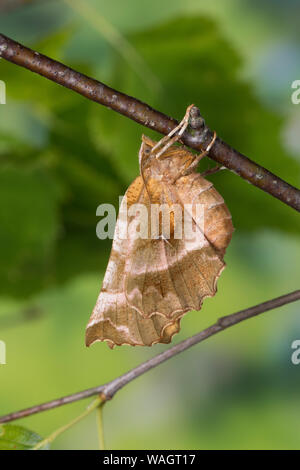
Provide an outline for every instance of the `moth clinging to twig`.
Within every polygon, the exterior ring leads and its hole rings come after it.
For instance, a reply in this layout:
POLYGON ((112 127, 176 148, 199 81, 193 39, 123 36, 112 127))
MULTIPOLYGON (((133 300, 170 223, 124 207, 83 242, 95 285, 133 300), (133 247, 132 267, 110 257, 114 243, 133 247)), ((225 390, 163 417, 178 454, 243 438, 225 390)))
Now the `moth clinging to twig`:
POLYGON ((210 182, 196 172, 198 162, 208 153, 216 138, 216 133, 204 152, 195 156, 184 147, 173 145, 181 138, 189 123, 192 105, 187 108, 185 116, 178 126, 157 143, 143 135, 139 155, 140 175, 133 181, 123 198, 116 226, 111 254, 100 294, 86 329, 86 342, 88 346, 97 341, 106 341, 110 347, 124 344, 133 345, 151 346, 156 343, 169 343, 175 333, 179 332, 181 319, 189 310, 200 310, 204 298, 215 296, 217 280, 225 266, 223 258, 233 232, 231 215, 223 199, 210 182), (145 222, 142 231, 141 221, 145 222))

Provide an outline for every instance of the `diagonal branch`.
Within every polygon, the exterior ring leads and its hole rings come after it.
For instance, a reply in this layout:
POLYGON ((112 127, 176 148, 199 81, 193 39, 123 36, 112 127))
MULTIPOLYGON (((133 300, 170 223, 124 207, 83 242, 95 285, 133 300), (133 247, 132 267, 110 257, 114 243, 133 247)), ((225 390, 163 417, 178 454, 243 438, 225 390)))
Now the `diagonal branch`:
POLYGON ((181 342, 141 364, 135 368, 120 376, 108 383, 51 401, 19 411, 0 417, 0 423, 6 423, 48 410, 77 401, 96 395, 101 395, 102 401, 109 400, 123 387, 138 377, 185 350, 226 329, 243 321, 265 312, 300 299, 300 290, 287 294, 230 315, 218 319, 216 323, 195 335, 181 342))
MULTIPOLYGON (((175 119, 171 118, 140 101, 123 93, 117 91, 50 58, 26 47, 1 34, 0 35, 0 57, 20 66, 24 67, 76 92, 121 114, 151 129, 163 134, 168 134, 178 123, 175 119)), ((218 138, 209 153, 209 157, 231 170, 255 186, 270 194, 296 210, 300 211, 300 190, 297 189, 240 153, 218 138)), ((186 132, 183 137, 183 142, 190 147, 202 152, 207 146, 213 137, 212 131, 204 125, 197 128, 197 124, 192 133, 186 132)))

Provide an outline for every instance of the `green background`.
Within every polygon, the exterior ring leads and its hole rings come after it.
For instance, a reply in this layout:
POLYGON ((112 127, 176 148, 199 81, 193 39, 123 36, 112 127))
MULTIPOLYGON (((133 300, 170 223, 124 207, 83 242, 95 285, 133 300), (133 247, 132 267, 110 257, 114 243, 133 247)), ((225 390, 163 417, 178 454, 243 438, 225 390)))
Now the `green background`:
MULTIPOLYGON (((150 349, 123 347, 110 351, 106 344, 98 343, 89 349, 84 347, 84 330, 100 289, 110 250, 110 242, 96 239, 96 207, 102 203, 116 203, 138 171, 138 154, 141 133, 160 138, 135 123, 39 76, 0 60, 0 79, 6 81, 7 104, 0 107, 0 337, 7 344, 7 365, 0 366, 0 414, 6 413, 107 382, 169 346, 156 345, 150 349)), ((40 1, 1 12, 0 31, 5 34, 180 119, 191 102, 199 106, 209 126, 231 145, 298 187, 300 171, 300 107, 291 103, 291 83, 299 77, 299 2, 226 0, 210 2, 197 0, 40 1)), ((300 368, 291 363, 291 343, 300 337, 299 305, 295 303, 239 325, 180 355, 127 386, 104 409, 105 444, 112 449, 257 449, 300 448, 299 422, 300 416, 300 368)), ((219 280, 217 296, 205 301, 201 312, 191 312, 183 319, 181 331, 173 340, 173 344, 210 325, 219 317, 299 288, 299 218, 296 212, 228 171, 210 177, 232 211, 235 232, 226 256, 227 268, 219 280)), ((17 422, 44 437, 82 411, 86 403, 79 402, 17 422)), ((53 449, 97 449, 97 433, 95 415, 90 416, 56 440, 53 449)), ((214 165, 207 160, 201 167, 214 165)))

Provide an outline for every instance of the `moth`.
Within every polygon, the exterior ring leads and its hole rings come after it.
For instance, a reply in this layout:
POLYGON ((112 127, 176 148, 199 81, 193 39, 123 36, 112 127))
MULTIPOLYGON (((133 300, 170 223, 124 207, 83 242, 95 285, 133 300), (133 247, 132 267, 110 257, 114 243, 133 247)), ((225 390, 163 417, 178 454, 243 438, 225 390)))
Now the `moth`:
POLYGON ((101 291, 86 329, 86 345, 89 346, 97 341, 106 341, 112 349, 115 345, 150 346, 157 343, 170 343, 174 334, 179 332, 181 319, 189 310, 200 310, 204 299, 215 295, 217 288, 217 281, 225 266, 223 258, 233 232, 231 215, 222 197, 208 180, 196 171, 198 163, 209 151, 215 140, 216 134, 204 152, 196 156, 182 146, 174 145, 180 139, 188 125, 191 106, 187 108, 185 116, 181 122, 173 131, 157 143, 143 135, 139 155, 140 174, 129 187, 122 201, 115 229, 113 244, 101 291), (147 208, 146 225, 146 236, 137 236, 140 219, 137 213, 132 214, 131 210, 134 205, 147 208), (192 230, 188 238, 181 226, 188 219, 192 230), (157 206, 161 209, 157 218, 152 217, 152 208, 157 206), (169 227, 166 226, 164 217, 169 211, 169 227), (180 217, 174 207, 183 209, 180 217), (199 217, 198 206, 202 209, 199 217))

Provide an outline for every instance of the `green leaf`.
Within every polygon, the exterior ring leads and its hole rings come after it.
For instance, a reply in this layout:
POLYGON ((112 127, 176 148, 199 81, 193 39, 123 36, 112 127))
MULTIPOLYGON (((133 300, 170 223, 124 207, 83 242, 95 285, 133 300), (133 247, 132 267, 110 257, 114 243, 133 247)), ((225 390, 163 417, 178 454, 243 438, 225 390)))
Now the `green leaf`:
MULTIPOLYGON (((0 425, 0 450, 32 450, 34 446, 43 440, 39 435, 34 432, 27 429, 21 426, 14 425, 8 424, 0 425)), ((43 450, 49 449, 49 445, 43 448, 43 450)))

